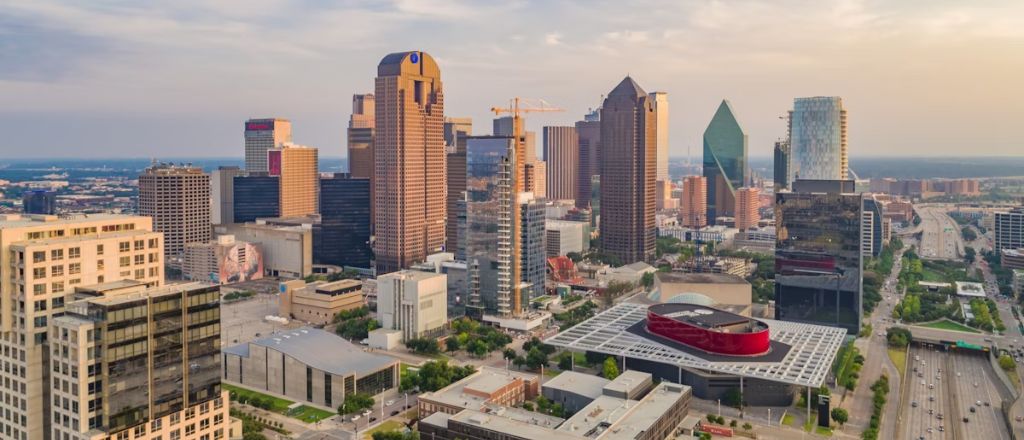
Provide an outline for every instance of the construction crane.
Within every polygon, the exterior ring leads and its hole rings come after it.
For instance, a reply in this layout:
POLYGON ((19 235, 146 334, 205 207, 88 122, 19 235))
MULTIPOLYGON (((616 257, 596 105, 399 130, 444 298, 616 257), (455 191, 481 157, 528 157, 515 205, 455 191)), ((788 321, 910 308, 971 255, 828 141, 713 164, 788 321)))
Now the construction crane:
POLYGON ((521 114, 528 113, 551 112, 560 112, 565 110, 550 105, 542 100, 528 100, 516 97, 509 101, 508 107, 492 107, 491 110, 495 115, 510 114, 513 120, 512 131, 514 142, 513 161, 515 169, 513 174, 512 185, 508 209, 510 216, 510 239, 511 245, 510 266, 510 289, 511 315, 518 317, 525 307, 521 289, 521 253, 520 232, 521 218, 518 199, 518 195, 522 192, 535 190, 537 177, 543 180, 544 176, 535 176, 529 180, 532 185, 526 186, 526 167, 535 165, 525 163, 525 128, 521 114))

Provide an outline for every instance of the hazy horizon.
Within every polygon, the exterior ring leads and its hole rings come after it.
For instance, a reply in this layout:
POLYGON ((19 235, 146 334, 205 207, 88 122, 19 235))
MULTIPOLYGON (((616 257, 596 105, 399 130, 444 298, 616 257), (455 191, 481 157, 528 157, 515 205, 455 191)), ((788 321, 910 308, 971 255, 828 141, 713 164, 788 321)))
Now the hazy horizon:
POLYGON ((154 2, 145 4, 116 0, 98 5, 62 0, 36 0, 0 6, 0 26, 7 62, 0 66, 0 128, 6 135, 0 147, 2 157, 114 157, 233 157, 242 155, 242 123, 249 117, 277 116, 292 119, 295 142, 320 148, 323 156, 344 157, 345 131, 353 94, 372 92, 377 62, 390 51, 424 50, 439 60, 445 94, 445 115, 473 117, 475 134, 490 133, 490 108, 516 96, 543 99, 567 111, 529 117, 529 129, 574 123, 628 73, 647 91, 667 91, 670 104, 670 156, 700 158, 703 132, 721 99, 729 99, 749 137, 750 156, 769 156, 774 140, 785 135, 783 116, 796 96, 842 96, 849 115, 850 157, 992 157, 1024 155, 1018 120, 1024 112, 1024 56, 1024 1, 911 1, 892 3, 863 0, 808 1, 514 1, 500 3, 452 0, 347 1, 336 4, 318 1, 251 0, 154 2))

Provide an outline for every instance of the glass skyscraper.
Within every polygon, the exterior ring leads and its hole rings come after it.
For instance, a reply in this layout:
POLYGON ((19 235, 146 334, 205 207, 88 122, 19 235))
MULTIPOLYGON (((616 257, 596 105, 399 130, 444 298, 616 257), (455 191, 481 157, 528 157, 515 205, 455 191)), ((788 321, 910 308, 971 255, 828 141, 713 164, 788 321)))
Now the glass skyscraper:
POLYGON ((792 153, 790 175, 790 183, 796 179, 815 180, 846 180, 848 167, 847 154, 847 114, 840 97, 795 98, 793 110, 790 115, 790 145, 792 153))
POLYGON ((841 327, 845 328, 852 334, 859 333, 862 311, 862 281, 861 222, 863 207, 861 195, 857 194, 806 192, 783 192, 776 194, 775 214, 777 235, 775 267, 775 283, 776 319, 841 327))
POLYGON ((733 216, 735 205, 735 191, 747 184, 747 136, 736 119, 728 100, 723 100, 704 133, 703 142, 703 174, 707 181, 707 223, 714 224, 717 216, 733 216))
POLYGON ((364 268, 371 268, 372 252, 370 247, 371 195, 371 180, 366 178, 353 178, 347 173, 336 173, 330 178, 320 178, 320 242, 319 263, 364 268))
POLYGON ((508 220, 503 220, 513 208, 509 196, 512 161, 511 155, 515 147, 513 138, 502 136, 478 136, 466 138, 465 245, 469 302, 467 306, 467 315, 480 319, 484 313, 492 314, 500 312, 507 306, 509 287, 511 283, 510 261, 501 261, 503 257, 509 257, 507 239, 502 236, 503 226, 507 227, 508 220))

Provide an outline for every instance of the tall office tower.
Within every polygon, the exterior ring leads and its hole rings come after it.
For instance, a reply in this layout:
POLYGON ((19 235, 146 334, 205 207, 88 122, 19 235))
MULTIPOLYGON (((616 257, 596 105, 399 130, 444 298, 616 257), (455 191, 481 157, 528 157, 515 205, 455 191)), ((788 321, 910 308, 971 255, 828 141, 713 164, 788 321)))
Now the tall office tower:
POLYGON ((885 242, 888 241, 885 229, 886 229, 884 218, 884 208, 882 202, 877 198, 875 194, 864 194, 862 218, 861 226, 862 256, 867 257, 877 257, 881 254, 885 242))
POLYGON ((291 144, 283 144, 281 148, 268 150, 269 175, 279 177, 280 217, 295 217, 311 215, 318 212, 319 173, 318 168, 318 149, 291 144))
POLYGON ((290 120, 279 118, 268 118, 266 119, 250 119, 246 121, 244 128, 245 150, 245 170, 249 172, 267 172, 267 150, 275 148, 280 144, 292 142, 291 125, 290 120))
POLYGON ((998 252, 1007 249, 1019 249, 1024 248, 1024 208, 1019 207, 1007 212, 996 212, 994 215, 994 250, 998 252))
POLYGON ((579 157, 578 162, 576 206, 581 209, 586 209, 591 207, 592 192, 591 181, 593 177, 600 174, 600 108, 587 114, 582 121, 577 121, 575 125, 579 141, 579 157))
POLYGON ((229 224, 234 223, 234 178, 245 174, 238 166, 220 166, 211 173, 211 222, 216 225, 229 224))
POLYGON ((515 141, 513 137, 493 136, 474 136, 466 139, 465 236, 459 239, 465 241, 465 258, 467 265, 467 291, 469 299, 466 314, 479 320, 486 314, 511 314, 512 245, 511 226, 510 222, 515 201, 512 196, 515 165, 514 161, 515 141))
POLYGON ((757 227, 760 220, 759 207, 760 206, 759 199, 760 192, 759 188, 753 187, 739 188, 736 192, 735 219, 735 227, 741 231, 757 227))
POLYGON ((153 217, 153 230, 164 233, 164 248, 166 263, 176 265, 180 263, 180 256, 186 243, 203 243, 211 240, 210 176, 199 167, 161 163, 155 163, 139 176, 138 210, 140 215, 153 217))
POLYGON ((472 135, 472 118, 466 117, 446 117, 444 120, 444 134, 445 144, 448 146, 453 146, 457 144, 458 138, 472 135))
POLYGON ((265 173, 252 173, 245 176, 236 176, 233 180, 233 205, 232 209, 233 223, 241 223, 254 222, 259 218, 275 218, 280 217, 280 178, 276 176, 270 176, 265 173))
POLYGON ((453 138, 454 144, 446 146, 446 175, 447 183, 446 214, 447 220, 445 250, 455 254, 455 259, 459 261, 465 261, 466 190, 467 184, 467 169, 466 136, 459 134, 453 138))
POLYGON ((410 267, 414 263, 422 261, 429 255, 443 249, 446 238, 446 153, 443 136, 443 94, 439 68, 431 56, 422 52, 403 52, 386 55, 380 62, 375 82, 377 135, 375 141, 375 164, 374 193, 382 196, 374 197, 375 251, 378 275, 410 267))
POLYGON ((31 190, 23 193, 22 201, 23 203, 23 213, 28 214, 33 214, 52 215, 56 214, 56 193, 52 191, 38 190, 31 190))
POLYGON ((513 116, 504 116, 493 119, 492 124, 492 134, 495 136, 514 136, 514 120, 513 116))
POLYGON ((671 210, 678 209, 679 205, 677 200, 673 198, 672 191, 673 193, 673 185, 671 181, 656 181, 656 210, 660 211, 663 210, 671 210))
POLYGON ((655 129, 656 133, 657 163, 657 175, 656 180, 661 181, 670 181, 668 164, 669 152, 669 106, 667 92, 651 92, 650 96, 653 102, 656 115, 655 129))
POLYGON ((228 391, 221 390, 219 287, 196 282, 153 288, 100 285, 82 290, 85 298, 68 304, 64 315, 54 318, 50 327, 54 384, 47 399, 53 406, 52 439, 101 440, 118 439, 153 440, 169 438, 187 440, 228 439, 230 430, 228 391))
POLYGON ((689 176, 684 179, 682 194, 680 200, 680 216, 683 226, 691 228, 699 228, 704 227, 707 223, 707 179, 702 176, 689 176))
POLYGON ((520 309, 513 314, 521 314, 526 311, 533 299, 545 294, 546 264, 546 231, 545 204, 543 200, 533 197, 531 193, 519 193, 520 222, 520 270, 522 287, 519 292, 522 296, 519 302, 520 309))
POLYGON ((735 198, 735 190, 748 184, 747 143, 747 136, 739 124, 728 100, 723 100, 704 133, 703 162, 703 173, 707 180, 707 211, 709 224, 715 224, 717 216, 734 216, 735 198))
POLYGON ((840 97, 795 98, 793 110, 790 114, 789 126, 791 154, 791 182, 796 179, 813 180, 846 180, 848 172, 847 130, 847 113, 840 97))
MULTIPOLYGON (((5 426, 0 436, 5 439, 51 439, 53 410, 48 406, 51 379, 49 335, 47 326, 51 319, 64 313, 65 301, 77 286, 133 279, 151 286, 160 286, 164 281, 163 234, 152 231, 153 219, 148 217, 101 214, 60 218, 52 216, 28 216, 9 214, 0 216, 0 268, 0 303, 11 306, 0 307, 0 323, 2 354, 0 358, 7 367, 0 374, 4 387, 5 426)), ((81 419, 83 425, 89 419, 81 419)))
POLYGON ((335 173, 331 178, 320 178, 320 232, 321 257, 323 263, 340 266, 351 266, 361 268, 371 268, 372 252, 370 248, 370 180, 365 178, 354 178, 348 173, 335 173))
POLYGON ((774 151, 774 158, 773 162, 774 168, 773 178, 774 182, 774 190, 777 192, 782 190, 789 189, 789 185, 791 150, 788 140, 780 140, 775 142, 774 151))
POLYGON ((348 158, 349 172, 354 178, 363 178, 372 179, 374 172, 374 161, 373 148, 375 124, 375 98, 373 94, 353 94, 352 110, 347 131, 348 158))
POLYGON ((852 334, 858 334, 862 318, 862 274, 861 225, 863 206, 860 194, 829 192, 784 192, 776 194, 775 215, 777 238, 775 256, 776 266, 775 283, 776 319, 842 327, 852 334))
POLYGON ((653 260, 655 253, 655 209, 656 155, 655 122, 653 102, 644 90, 630 77, 626 77, 610 93, 603 103, 601 118, 601 206, 610 207, 601 214, 600 225, 600 235, 604 252, 619 258, 623 264, 653 260))
POLYGON ((577 197, 576 187, 578 175, 579 139, 575 127, 550 127, 543 127, 543 140, 544 158, 547 168, 546 197, 552 200, 573 200, 577 197))
MULTIPOLYGON (((520 190, 528 192, 532 192, 535 197, 542 198, 548 197, 546 180, 548 165, 545 160, 538 160, 536 156, 536 133, 525 129, 525 119, 521 118, 523 126, 523 139, 519 140, 522 145, 519 161, 519 178, 521 185, 520 190)), ((493 136, 515 136, 514 121, 512 115, 493 119, 493 136)))

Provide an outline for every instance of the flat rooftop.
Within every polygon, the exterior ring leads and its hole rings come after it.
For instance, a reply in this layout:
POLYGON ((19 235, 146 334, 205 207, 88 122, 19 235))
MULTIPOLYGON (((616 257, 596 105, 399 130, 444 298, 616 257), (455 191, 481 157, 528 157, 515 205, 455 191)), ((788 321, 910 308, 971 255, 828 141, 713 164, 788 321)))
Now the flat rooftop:
POLYGON ((591 398, 595 398, 602 395, 604 389, 611 381, 602 377, 571 371, 566 371, 542 384, 542 388, 556 389, 591 398))
POLYGON ((694 273, 672 272, 658 272, 656 275, 659 281, 669 283, 715 284, 749 284, 746 280, 736 275, 721 273, 694 273))
POLYGON ((626 370, 602 388, 603 390, 607 390, 619 393, 627 393, 633 390, 639 384, 645 382, 653 383, 653 379, 652 374, 635 370, 626 370))
POLYGON ((532 374, 506 370, 483 366, 474 374, 437 391, 422 394, 420 398, 434 401, 444 404, 470 409, 482 409, 489 400, 476 394, 466 393, 466 390, 487 393, 492 392, 512 382, 518 378, 526 380, 537 380, 537 376, 532 374))
POLYGON ((393 358, 368 353, 345 339, 325 331, 309 327, 305 327, 297 329, 285 331, 244 344, 240 344, 223 349, 223 352, 249 358, 250 344, 261 346, 281 352, 310 367, 336 375, 346 375, 355 373, 358 377, 377 372, 398 362, 393 358))
POLYGON ((782 343, 791 347, 780 360, 769 359, 763 362, 740 362, 711 359, 661 343, 652 338, 630 332, 629 328, 646 320, 647 306, 642 304, 622 303, 544 341, 554 346, 575 351, 591 351, 616 356, 624 356, 686 368, 745 377, 769 380, 799 386, 818 387, 823 383, 837 352, 846 336, 846 330, 841 328, 763 319, 761 321, 769 325, 769 336, 772 341, 782 343))
POLYGON ((51 226, 64 225, 111 220, 139 220, 141 216, 120 214, 100 213, 98 214, 79 214, 64 216, 29 214, 0 214, 0 229, 15 228, 33 226, 51 226))
POLYGON ((757 320, 722 310, 695 304, 679 303, 663 303, 650 306, 650 311, 659 315, 684 323, 712 330, 728 326, 750 322, 754 322, 757 331, 763 330, 757 320))
MULTIPOLYGON (((548 440, 580 440, 580 436, 572 433, 555 430, 555 426, 546 426, 539 424, 535 424, 494 414, 489 414, 479 411, 466 409, 447 419, 449 425, 453 422, 458 422, 506 434, 515 438, 541 439, 548 440)), ((539 416, 543 415, 535 413, 539 416)))

